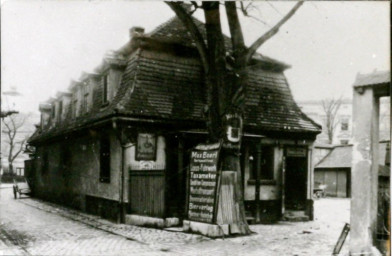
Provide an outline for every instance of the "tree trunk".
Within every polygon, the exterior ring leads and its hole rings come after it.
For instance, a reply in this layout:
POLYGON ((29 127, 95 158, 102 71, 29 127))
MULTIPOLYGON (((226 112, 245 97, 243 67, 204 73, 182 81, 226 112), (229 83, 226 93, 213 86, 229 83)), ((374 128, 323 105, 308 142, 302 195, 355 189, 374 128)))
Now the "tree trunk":
MULTIPOLYGON (((226 52, 221 28, 219 8, 219 2, 203 2, 203 7, 205 15, 206 25, 208 52, 209 71, 207 75, 207 89, 209 113, 207 125, 210 125, 210 134, 213 141, 221 140, 231 145, 227 140, 224 128, 224 122, 225 114, 232 113, 241 114, 238 108, 233 109, 232 98, 234 93, 238 88, 241 83, 241 79, 235 79, 235 83, 232 82, 233 77, 226 68, 226 52)), ((225 179, 225 186, 234 188, 232 198, 227 198, 228 202, 219 202, 218 211, 228 203, 232 204, 226 210, 232 212, 217 212, 221 216, 231 216, 220 220, 225 224, 232 224, 231 232, 245 235, 251 233, 246 218, 243 197, 243 191, 241 170, 239 154, 240 150, 240 145, 227 149, 223 148, 221 152, 222 168, 223 173, 220 178, 225 179), (225 175, 225 172, 232 172, 236 175, 225 175)), ((222 189, 219 193, 223 193, 222 189)))
POLYGON ((9 171, 8 169, 9 174, 14 175, 13 168, 13 163, 11 162, 9 162, 9 171))

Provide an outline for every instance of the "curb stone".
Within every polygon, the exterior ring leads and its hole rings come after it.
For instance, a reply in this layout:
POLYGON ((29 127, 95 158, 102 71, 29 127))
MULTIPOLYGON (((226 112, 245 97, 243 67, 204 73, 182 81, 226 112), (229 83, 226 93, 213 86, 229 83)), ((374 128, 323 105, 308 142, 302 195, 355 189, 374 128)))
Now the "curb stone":
MULTIPOLYGON (((127 232, 127 228, 123 226, 115 227, 112 225, 124 225, 126 224, 121 224, 101 223, 107 220, 96 219, 100 217, 90 216, 87 214, 83 213, 61 206, 53 204, 49 202, 42 202, 39 200, 30 198, 27 200, 20 200, 22 203, 46 212, 57 214, 63 217, 74 220, 97 229, 110 233, 121 236, 125 238, 148 246, 153 249, 158 250, 165 252, 169 252, 171 246, 160 243, 154 242, 147 242, 141 237, 143 231, 147 228, 141 227, 136 227, 129 225, 130 227, 140 229, 138 230, 132 230, 127 232), (126 234, 126 233, 137 231, 137 234, 126 234)), ((188 235, 191 236, 183 240, 182 244, 188 244, 194 241, 211 240, 202 236, 194 235, 188 235)), ((174 241, 176 245, 182 243, 179 241, 174 241)), ((157 232, 161 232, 161 230, 156 230, 157 232)))

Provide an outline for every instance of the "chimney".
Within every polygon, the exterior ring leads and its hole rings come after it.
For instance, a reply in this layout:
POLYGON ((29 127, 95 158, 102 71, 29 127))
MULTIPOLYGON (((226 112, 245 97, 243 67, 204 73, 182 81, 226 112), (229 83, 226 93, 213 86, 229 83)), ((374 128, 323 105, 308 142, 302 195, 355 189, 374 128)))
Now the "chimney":
POLYGON ((139 27, 135 26, 137 27, 132 27, 130 30, 130 37, 131 39, 135 37, 143 35, 145 30, 143 27, 139 27))
POLYGON ((189 3, 182 3, 182 7, 186 10, 187 13, 190 13, 192 11, 192 7, 193 5, 189 3))

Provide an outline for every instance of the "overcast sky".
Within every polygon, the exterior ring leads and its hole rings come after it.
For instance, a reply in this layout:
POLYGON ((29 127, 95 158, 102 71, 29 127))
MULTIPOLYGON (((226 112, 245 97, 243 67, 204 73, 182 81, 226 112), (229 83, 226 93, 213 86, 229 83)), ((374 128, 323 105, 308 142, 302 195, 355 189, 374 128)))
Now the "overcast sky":
MULTIPOLYGON (((1 80, 3 92, 15 86, 22 95, 17 102, 22 105, 22 111, 38 111, 38 104, 55 95, 57 91, 66 91, 72 79, 78 79, 82 71, 90 71, 100 63, 106 51, 120 48, 129 40, 129 28, 136 26, 143 26, 147 32, 175 15, 163 2, 109 1, 23 1, 12 0, 2 1, 1 14, 1 80)), ((390 54, 389 1, 379 2, 323 2, 306 2, 291 19, 283 26, 278 34, 259 49, 260 53, 293 65, 285 73, 289 81, 292 92, 296 100, 319 99, 327 97, 351 97, 353 84, 357 72, 366 73, 376 70, 390 70, 390 54)), ((261 22, 254 19, 242 18, 242 26, 248 45, 275 24, 296 2, 270 2, 258 3, 260 10, 252 12, 261 22)), ((203 21, 202 13, 197 12, 195 16, 203 21)), ((226 22, 223 28, 229 35, 226 22)))

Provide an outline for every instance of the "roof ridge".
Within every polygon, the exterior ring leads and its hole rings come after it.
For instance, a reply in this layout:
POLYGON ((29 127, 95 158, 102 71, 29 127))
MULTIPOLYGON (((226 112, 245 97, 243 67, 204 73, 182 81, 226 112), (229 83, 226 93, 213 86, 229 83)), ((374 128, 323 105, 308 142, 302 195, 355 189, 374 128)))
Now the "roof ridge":
POLYGON ((169 19, 165 22, 162 23, 156 27, 151 31, 150 32, 145 34, 145 35, 150 36, 154 34, 161 29, 166 26, 170 23, 174 21, 177 17, 178 16, 173 16, 173 17, 169 19))

